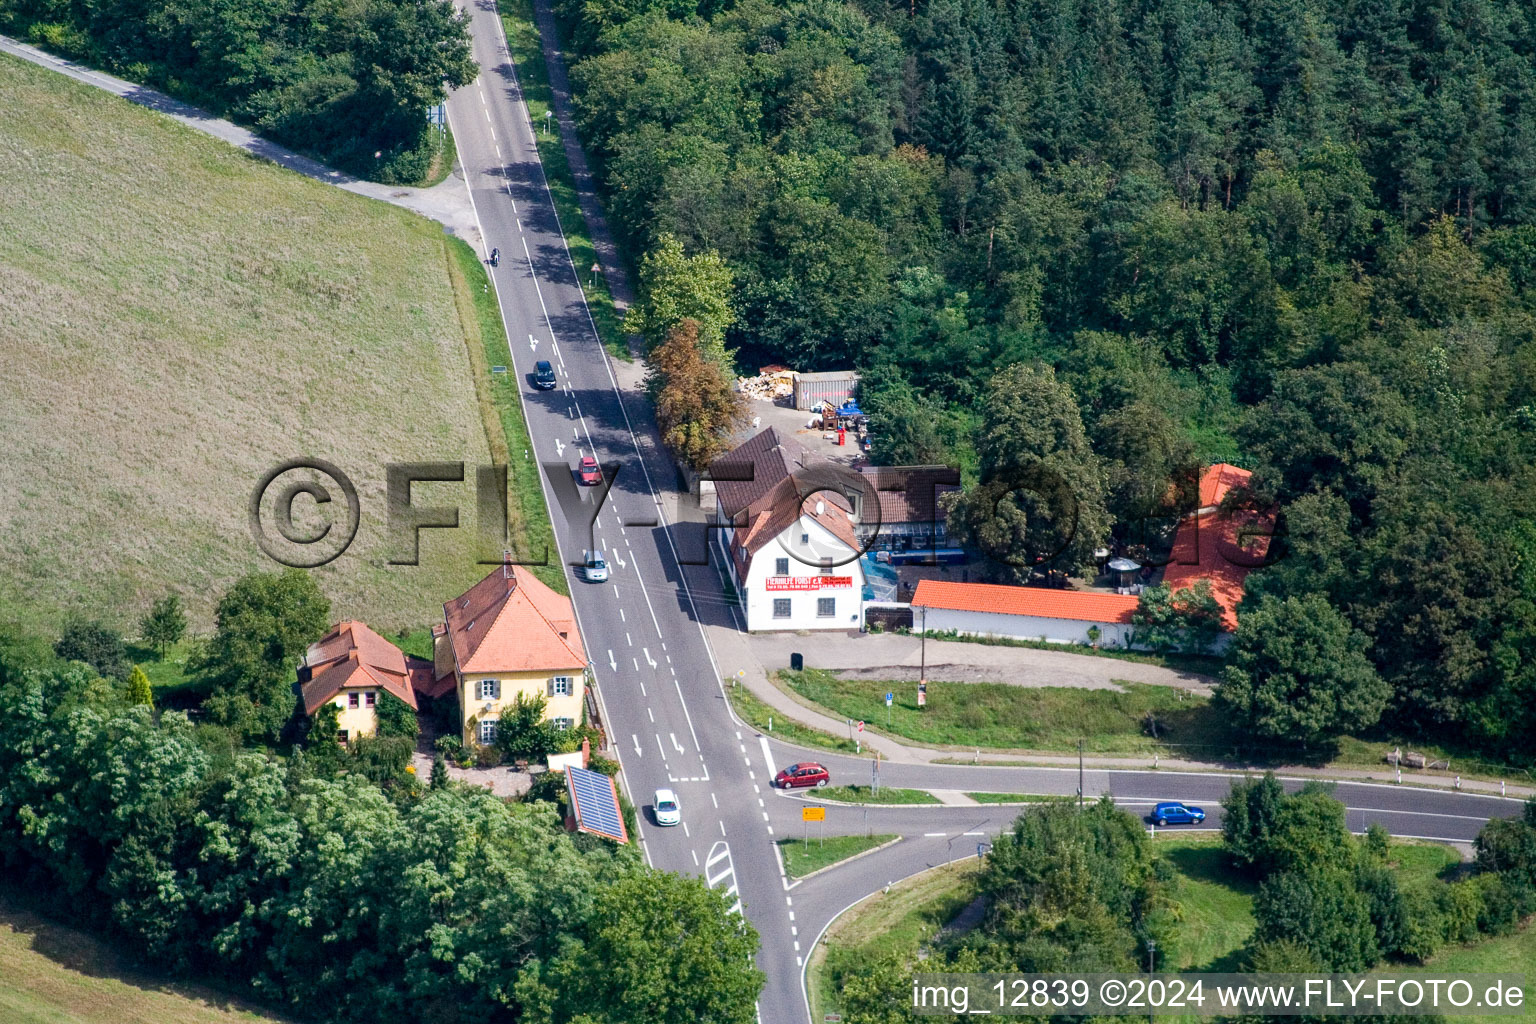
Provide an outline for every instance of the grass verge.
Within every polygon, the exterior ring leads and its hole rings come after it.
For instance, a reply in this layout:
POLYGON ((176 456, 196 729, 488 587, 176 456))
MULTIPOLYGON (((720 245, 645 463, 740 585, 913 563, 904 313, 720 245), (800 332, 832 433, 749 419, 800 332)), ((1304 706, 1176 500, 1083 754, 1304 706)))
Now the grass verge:
POLYGON ((733 708, 741 719, 759 731, 787 742, 851 755, 855 753, 855 744, 847 740, 774 714, 774 709, 761 702, 743 686, 733 686, 728 679, 724 687, 733 708))
POLYGON ((136 968, 116 948, 89 935, 45 919, 0 895, 0 1019, 9 1024, 198 1024, 274 1024, 284 1020, 238 998, 211 988, 149 975, 136 968))
POLYGON ((807 987, 812 1007, 812 1020, 818 1021, 840 1009, 838 994, 847 978, 868 970, 869 965, 887 954, 910 955, 972 902, 980 861, 970 857, 898 882, 885 892, 877 892, 835 920, 812 952, 808 965, 807 987))
POLYGON ((1189 743, 1178 742, 1200 736, 1199 747, 1212 756, 1231 747, 1226 726, 1205 698, 1174 687, 1124 682, 1124 692, 1057 687, 1022 687, 993 683, 928 682, 927 708, 918 708, 911 686, 878 681, 848 680, 828 670, 808 669, 798 672, 784 669, 777 676, 790 690, 835 717, 862 720, 893 735, 932 746, 1027 750, 1070 750, 1082 739, 1088 752, 1182 752, 1194 757, 1189 743), (1149 713, 1156 715, 1163 738, 1145 735, 1144 723, 1149 713), (886 691, 900 694, 888 713, 883 699, 886 691))
POLYGON ((988 792, 973 792, 965 794, 979 803, 986 804, 1043 803, 1059 800, 1076 799, 1063 796, 1052 796, 1033 794, 1000 793, 988 792))
POLYGON ((543 51, 530 0, 500 0, 500 10, 508 45, 517 68, 518 80, 529 117, 536 127, 535 136, 545 175, 565 239, 600 339, 610 355, 628 362, 631 357, 621 321, 604 276, 591 270, 597 259, 559 131, 552 116, 551 93, 543 51))
POLYGON ((445 236, 450 276, 463 327, 480 415, 493 458, 508 466, 508 528, 515 561, 530 566, 537 577, 561 594, 568 594, 568 585, 558 555, 519 394, 518 379, 512 371, 505 328, 483 264, 472 248, 460 239, 445 236), (507 373, 491 373, 492 366, 508 366, 507 373))
POLYGON ((939 804, 940 800, 927 791, 887 787, 883 787, 876 793, 872 793, 870 786, 855 785, 851 786, 830 786, 815 791, 814 799, 851 803, 922 805, 939 804))
POLYGON ((777 840, 786 873, 791 878, 802 877, 877 847, 896 838, 892 835, 818 837, 812 833, 808 840, 788 838, 777 840))
POLYGON ((416 188, 430 188, 442 183, 449 175, 457 158, 456 145, 451 129, 444 124, 440 143, 422 180, 414 184, 416 188))

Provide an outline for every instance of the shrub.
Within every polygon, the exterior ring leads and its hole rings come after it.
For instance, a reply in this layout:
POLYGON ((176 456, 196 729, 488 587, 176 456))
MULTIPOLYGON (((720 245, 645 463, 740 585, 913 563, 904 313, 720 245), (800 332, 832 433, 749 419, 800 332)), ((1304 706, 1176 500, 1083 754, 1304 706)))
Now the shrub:
POLYGON ((480 768, 492 768, 502 763, 502 751, 493 745, 480 745, 475 748, 474 761, 480 768))
POLYGON ((598 754, 592 754, 589 758, 588 769, 613 777, 617 775, 621 766, 615 761, 598 754))
POLYGON ((416 713, 406 702, 390 693, 380 692, 375 709, 377 724, 377 734, 382 737, 399 737, 414 741, 419 732, 419 726, 416 713))
POLYGON ((66 624, 54 648, 56 654, 62 659, 84 662, 106 677, 122 680, 128 679, 130 666, 125 645, 119 632, 101 621, 72 618, 66 624))

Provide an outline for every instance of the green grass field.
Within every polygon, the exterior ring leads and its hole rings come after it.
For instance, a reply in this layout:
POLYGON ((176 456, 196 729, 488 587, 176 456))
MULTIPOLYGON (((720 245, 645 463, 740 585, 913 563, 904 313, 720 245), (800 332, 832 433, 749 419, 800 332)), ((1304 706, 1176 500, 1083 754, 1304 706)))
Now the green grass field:
POLYGON ((777 841, 787 876, 794 878, 802 877, 877 847, 897 837, 892 835, 819 837, 816 833, 817 825, 811 822, 809 837, 781 839, 777 841))
POLYGON ((551 110, 551 91, 540 39, 529 0, 501 0, 503 28, 517 69, 519 83, 531 122, 537 127, 536 136, 540 158, 567 246, 601 342, 611 355, 627 361, 631 358, 619 316, 603 275, 590 272, 597 256, 580 205, 578 195, 557 124, 545 114, 551 110))
POLYGON ((912 687, 877 681, 844 679, 829 670, 780 671, 779 680, 789 689, 835 716, 866 721, 870 728, 933 746, 1026 750, 1069 750, 1082 738, 1089 752, 1144 752, 1185 750, 1192 742, 1223 750, 1226 731, 1206 698, 1172 687, 1124 682, 1125 692, 1049 687, 1022 687, 993 683, 928 682, 928 707, 918 709, 912 687), (1165 731, 1159 740, 1145 734, 1142 722, 1151 710, 1165 731), (890 690, 899 695, 889 711, 889 723, 883 695, 890 690))
POLYGON ((0 1020, 8 1024, 261 1024, 277 1024, 284 1019, 212 989, 139 973, 114 947, 10 904, 0 897, 0 1020))
MULTIPOLYGON (((6 424, 0 471, 0 620, 50 631, 66 611, 105 614, 126 631, 154 599, 172 590, 184 596, 194 633, 208 630, 217 596, 241 573, 278 567, 253 542, 247 507, 258 478, 281 460, 312 455, 332 462, 356 482, 361 508, 359 533, 347 553, 314 572, 337 617, 356 616, 389 633, 439 618, 443 601, 478 579, 473 467, 491 462, 491 447, 471 382, 471 356, 488 324, 463 319, 442 227, 416 215, 298 177, 152 112, 21 61, 0 56, 0 90, 9 112, 0 132, 0 314, 0 421, 6 424), (417 504, 459 505, 464 529, 422 531, 420 565, 390 565, 384 465, 399 461, 464 462, 466 482, 415 485, 417 504)), ((314 504, 300 499, 299 526, 313 528, 314 504)), ((463 291, 477 286, 465 268, 463 291)))
POLYGON ((986 804, 1041 803, 1068 798, 1029 794, 999 793, 984 792, 973 792, 965 794, 979 803, 986 804))
POLYGON ((927 805, 940 804, 940 800, 927 791, 887 787, 881 787, 878 793, 873 793, 870 786, 854 785, 850 786, 829 786, 815 791, 813 799, 852 803, 915 805, 927 805))

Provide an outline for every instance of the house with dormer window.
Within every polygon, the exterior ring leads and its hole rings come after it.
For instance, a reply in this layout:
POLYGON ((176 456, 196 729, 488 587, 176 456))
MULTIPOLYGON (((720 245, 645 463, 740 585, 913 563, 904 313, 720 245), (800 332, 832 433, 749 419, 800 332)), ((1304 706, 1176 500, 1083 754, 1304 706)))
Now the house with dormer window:
POLYGON ((526 569, 503 564, 465 593, 444 605, 444 623, 434 628, 434 666, 437 679, 430 696, 457 693, 465 745, 494 744, 503 711, 509 711, 519 694, 543 696, 547 701, 545 719, 564 729, 581 725, 588 663, 570 599, 553 591, 526 569))

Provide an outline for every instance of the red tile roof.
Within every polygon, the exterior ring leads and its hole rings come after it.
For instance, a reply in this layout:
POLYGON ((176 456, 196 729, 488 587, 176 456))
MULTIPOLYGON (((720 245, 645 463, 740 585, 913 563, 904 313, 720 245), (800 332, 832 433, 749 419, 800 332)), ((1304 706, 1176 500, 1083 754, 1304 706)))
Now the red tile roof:
POLYGON ((1246 575, 1263 563, 1274 522, 1274 515, 1240 510, 1235 512, 1187 516, 1181 523, 1174 539, 1170 562, 1164 570, 1163 580, 1173 592, 1183 589, 1202 579, 1209 580, 1213 595, 1222 607, 1224 629, 1234 631, 1237 625, 1236 609, 1243 597, 1246 575))
POLYGON ((499 567, 465 593, 444 605, 445 619, 459 672, 478 673, 585 669, 587 661, 570 599, 554 592, 526 570, 507 565, 499 567))
POLYGON ((1247 485, 1251 477, 1251 472, 1229 464, 1219 463, 1210 466, 1201 477, 1199 485, 1199 503, 1197 508, 1201 510, 1212 509, 1220 504, 1230 490, 1247 485))
POLYGON ((989 612, 1089 622, 1129 624, 1140 599, 1135 596, 1032 587, 971 583, 960 583, 926 579, 919 581, 911 603, 913 609, 926 607, 960 611, 989 612))
POLYGON ((325 703, 347 688, 379 688, 391 693, 416 709, 417 699, 410 679, 413 667, 399 649, 363 623, 349 620, 340 623, 307 650, 304 666, 309 677, 301 687, 306 713, 312 715, 325 703))

